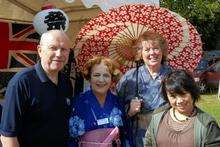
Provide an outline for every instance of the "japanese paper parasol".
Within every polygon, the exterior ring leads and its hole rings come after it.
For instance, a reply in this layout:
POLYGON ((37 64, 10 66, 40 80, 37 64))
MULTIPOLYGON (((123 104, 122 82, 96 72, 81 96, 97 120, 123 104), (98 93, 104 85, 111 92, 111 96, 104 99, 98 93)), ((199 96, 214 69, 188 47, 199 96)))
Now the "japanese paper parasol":
POLYGON ((152 30, 157 32, 167 39, 168 45, 168 63, 171 67, 175 68, 179 68, 186 69, 191 71, 196 68, 201 58, 202 54, 202 45, 201 41, 200 36, 194 27, 185 19, 179 15, 165 8, 149 5, 125 5, 127 6, 122 6, 116 9, 111 9, 109 13, 105 13, 101 12, 97 17, 89 21, 80 31, 76 39, 74 50, 75 51, 77 67, 78 70, 82 70, 85 63, 87 61, 94 56, 101 55, 108 56, 116 61, 120 66, 121 71, 124 72, 128 69, 136 66, 135 61, 138 49, 137 50, 136 42, 140 34, 147 30, 152 30))

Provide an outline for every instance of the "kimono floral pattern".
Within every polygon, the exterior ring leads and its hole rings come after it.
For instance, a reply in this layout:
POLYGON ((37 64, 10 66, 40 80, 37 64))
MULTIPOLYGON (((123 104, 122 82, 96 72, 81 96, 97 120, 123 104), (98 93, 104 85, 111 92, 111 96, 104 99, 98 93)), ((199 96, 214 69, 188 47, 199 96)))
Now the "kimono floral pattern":
POLYGON ((117 127, 122 126, 123 126, 122 118, 121 117, 122 113, 118 108, 114 107, 112 110, 112 112, 110 114, 109 120, 112 125, 116 127, 117 125, 117 127))
POLYGON ((85 127, 84 120, 81 119, 77 116, 73 116, 75 117, 71 117, 69 121, 69 130, 70 136, 75 137, 82 135, 85 133, 85 127))
MULTIPOLYGON (((85 121, 77 116, 74 116, 70 118, 69 123, 69 132, 71 137, 75 137, 83 135, 85 132, 85 121)), ((109 117, 109 121, 110 125, 116 127, 123 126, 122 116, 121 118, 122 113, 118 108, 114 107, 111 112, 109 117)))
POLYGON ((69 123, 69 133, 72 138, 77 138, 83 135, 87 132, 101 128, 112 128, 116 127, 123 126, 123 119, 124 114, 120 105, 118 101, 118 97, 114 95, 109 90, 107 93, 105 105, 102 108, 91 90, 88 90, 82 94, 77 97, 76 97, 71 106, 72 111, 70 116, 69 123))

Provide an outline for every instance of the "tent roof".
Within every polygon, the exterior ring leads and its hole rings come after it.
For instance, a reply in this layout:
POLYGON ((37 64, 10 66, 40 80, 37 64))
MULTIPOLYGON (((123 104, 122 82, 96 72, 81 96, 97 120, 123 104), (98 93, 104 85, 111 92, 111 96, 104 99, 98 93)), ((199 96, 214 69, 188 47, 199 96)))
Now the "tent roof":
POLYGON ((0 19, 11 20, 11 21, 20 22, 32 22, 33 18, 41 9, 45 4, 52 4, 57 8, 59 8, 66 12, 69 18, 70 22, 85 21, 97 15, 100 10, 97 6, 90 8, 86 8, 81 1, 82 0, 74 0, 76 1, 72 3, 68 3, 64 1, 66 0, 0 0, 0 19))

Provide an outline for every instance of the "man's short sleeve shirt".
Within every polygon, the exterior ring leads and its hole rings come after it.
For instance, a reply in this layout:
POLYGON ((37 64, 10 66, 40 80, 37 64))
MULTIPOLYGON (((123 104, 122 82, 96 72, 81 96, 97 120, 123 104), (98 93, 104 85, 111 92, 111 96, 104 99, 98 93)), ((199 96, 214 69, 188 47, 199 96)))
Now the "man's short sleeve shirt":
POLYGON ((68 127, 68 107, 67 102, 72 96, 72 86, 69 80, 63 75, 59 74, 58 80, 58 84, 56 85, 48 78, 41 65, 39 61, 34 67, 28 68, 17 74, 12 78, 8 85, 5 97, 5 101, 3 107, 2 119, 1 126, 1 134, 5 136, 12 137, 17 137, 21 146, 43 146, 55 144, 57 146, 64 146, 67 137, 68 127))

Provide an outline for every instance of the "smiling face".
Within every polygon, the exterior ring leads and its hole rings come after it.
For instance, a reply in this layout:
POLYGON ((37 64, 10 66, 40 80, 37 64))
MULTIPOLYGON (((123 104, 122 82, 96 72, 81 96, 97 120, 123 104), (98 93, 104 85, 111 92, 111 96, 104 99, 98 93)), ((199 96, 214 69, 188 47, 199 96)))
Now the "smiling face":
POLYGON ((188 92, 184 92, 186 93, 179 95, 181 94, 172 94, 168 92, 167 95, 169 102, 172 107, 172 108, 176 109, 179 113, 186 115, 187 115, 191 114, 194 108, 194 104, 191 94, 188 92))
POLYGON ((142 41, 142 57, 146 65, 150 68, 159 68, 161 64, 162 58, 162 49, 161 49, 159 44, 158 41, 148 40, 146 41, 142 41))
POLYGON ((66 35, 62 32, 57 30, 54 30, 42 36, 40 44, 38 47, 38 51, 41 61, 42 66, 46 73, 57 73, 64 67, 68 60, 70 49, 70 44, 68 39, 66 35))
POLYGON ((102 62, 99 64, 95 64, 92 68, 91 73, 91 77, 90 81, 91 87, 93 91, 93 92, 97 97, 97 95, 102 97, 105 96, 107 92, 111 85, 112 77, 110 72, 107 66, 102 62))

